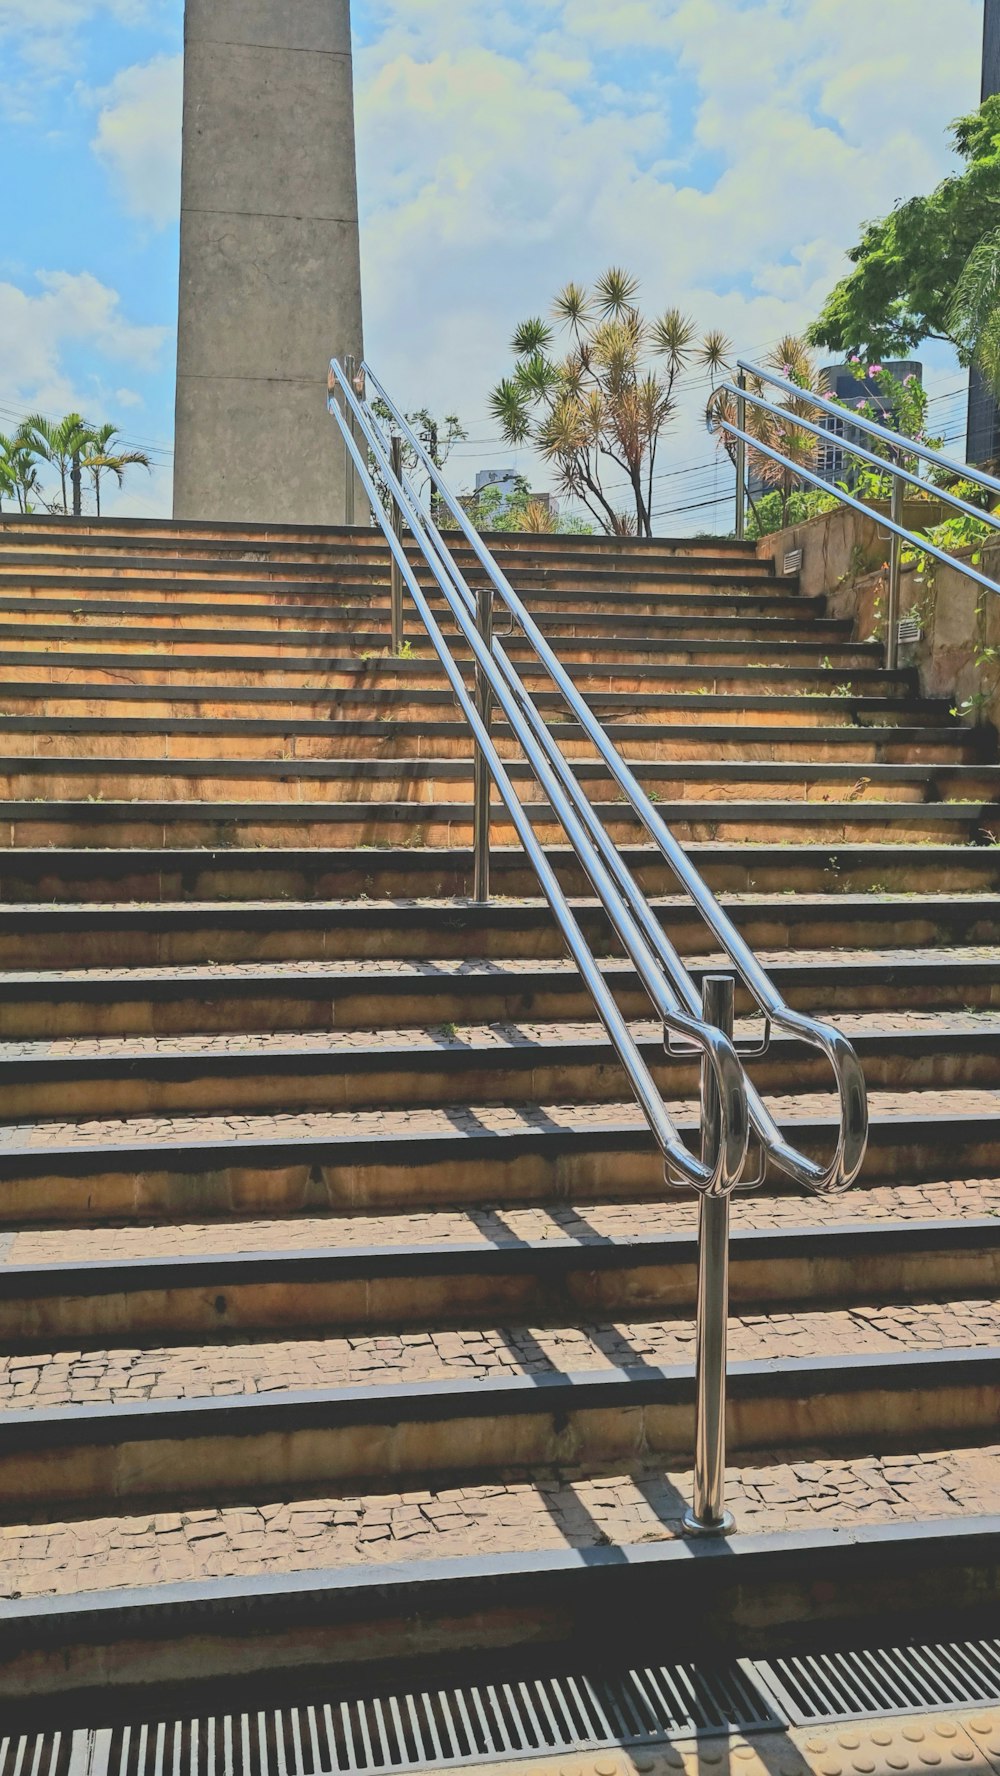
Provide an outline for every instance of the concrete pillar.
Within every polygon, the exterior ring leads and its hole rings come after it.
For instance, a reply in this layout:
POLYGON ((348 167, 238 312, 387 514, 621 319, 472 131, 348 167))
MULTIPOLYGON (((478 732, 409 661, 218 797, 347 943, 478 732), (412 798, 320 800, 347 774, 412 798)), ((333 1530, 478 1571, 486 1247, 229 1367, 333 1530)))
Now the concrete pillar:
MULTIPOLYGON (((1000 411, 992 391, 976 366, 972 364, 970 371, 967 441, 967 460, 974 465, 994 463, 1000 453, 1000 411)), ((984 0, 984 23, 981 92, 981 101, 1000 92, 1000 0, 984 0)))
POLYGON ((186 0, 181 248, 174 493, 176 519, 341 525, 344 520, 344 452, 337 427, 326 411, 326 374, 330 356, 363 355, 349 0, 186 0))

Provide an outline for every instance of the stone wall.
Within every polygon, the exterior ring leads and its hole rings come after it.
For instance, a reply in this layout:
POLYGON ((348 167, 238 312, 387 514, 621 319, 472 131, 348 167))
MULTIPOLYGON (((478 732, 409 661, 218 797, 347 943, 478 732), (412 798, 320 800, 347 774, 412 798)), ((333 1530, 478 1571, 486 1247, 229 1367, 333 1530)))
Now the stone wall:
MULTIPOLYGON (((984 647, 1000 647, 1000 597, 983 590, 958 569, 931 563, 922 575, 912 564, 904 568, 900 599, 900 616, 914 610, 920 617, 923 632, 920 642, 900 647, 899 664, 916 668, 924 695, 949 699, 956 707, 973 699, 965 719, 1000 729, 1000 664, 977 663, 984 647)), ((786 555, 801 548, 804 555, 799 586, 805 595, 827 593, 829 615, 850 618, 860 639, 882 634, 888 582, 889 533, 875 520, 841 508, 760 540, 757 553, 775 561, 779 575, 786 555)), ((997 541, 984 545, 979 569, 1000 583, 1000 534, 997 541)), ((958 559, 970 559, 971 552, 965 550, 958 559)))

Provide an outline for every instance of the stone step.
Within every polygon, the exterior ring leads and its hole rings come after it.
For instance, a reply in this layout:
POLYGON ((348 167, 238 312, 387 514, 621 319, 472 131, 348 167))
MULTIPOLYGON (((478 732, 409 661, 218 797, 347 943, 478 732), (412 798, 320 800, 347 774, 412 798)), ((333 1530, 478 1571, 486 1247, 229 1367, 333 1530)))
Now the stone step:
MULTIPOLYGON (((366 962, 208 964, 154 969, 13 971, 0 976, 0 1039, 9 1042, 119 1036, 156 1037, 257 1033, 324 1032, 339 1048, 359 1040, 360 1030, 428 1030, 431 1053, 411 1062, 422 1069, 436 1060, 457 1083, 463 1065, 471 1066, 476 1024, 502 1025, 501 1053, 509 1066, 529 1066, 528 1056, 508 1054, 518 1024, 587 1023, 594 1015, 591 1001, 573 965, 567 962, 482 961, 424 962, 382 958, 366 962), (447 1025, 461 1025, 466 1033, 461 1042, 445 1035, 447 1025)), ((852 951, 810 954, 760 951, 761 964, 795 1009, 843 1013, 985 1012, 1000 1006, 1000 951, 987 946, 943 952, 937 944, 929 951, 852 951)), ((649 1018, 649 1002, 629 962, 605 961, 602 970, 626 1017, 649 1018)), ((694 980, 728 965, 721 955, 706 956, 703 940, 700 959, 689 964, 694 980)), ((741 986, 737 994, 738 1015, 751 1015, 752 1002, 741 986)), ((356 1065, 338 1053, 338 1069, 356 1065)), ((55 1072, 61 1061, 54 1053, 47 1060, 55 1072)), ((329 1061, 322 1048, 314 1058, 329 1061)))
MULTIPOLYGON (((58 596, 10 593, 0 594, 0 616, 26 623, 68 621, 78 628, 110 623, 130 627, 160 626, 183 633, 187 628, 214 624, 218 632, 250 628, 275 635, 300 629, 315 634, 368 631, 383 644, 392 627, 388 599, 367 597, 357 604, 345 603, 339 591, 312 605, 289 601, 203 602, 171 596, 159 599, 109 598, 68 589, 58 596)), ((605 614, 591 606, 538 613, 539 628, 551 639, 581 636, 689 638, 804 641, 823 646, 851 644, 851 622, 818 615, 811 602, 795 598, 763 599, 748 595, 735 597, 730 610, 715 593, 690 610, 655 616, 635 616, 624 604, 605 614)), ((407 612, 407 639, 414 645, 426 636, 414 610, 407 612)), ((432 607, 444 615, 444 600, 431 599, 432 607)))
MULTIPOLYGON (((211 687, 172 682, 163 686, 111 677, 106 681, 50 682, 18 676, 1 684, 0 716, 29 715, 41 720, 88 717, 111 720, 120 714, 171 720, 193 716, 229 721, 267 719, 284 721, 292 732, 304 718, 325 723, 354 719, 427 722, 447 720, 465 725, 450 688, 393 688, 378 682, 318 691, 294 686, 270 687, 238 682, 211 687)), ((974 731, 957 729, 946 701, 896 694, 885 696, 860 694, 843 692, 773 694, 719 693, 702 687, 695 691, 615 691, 594 687, 588 692, 587 703, 602 722, 687 728, 717 725, 723 717, 737 730, 753 716, 788 727, 840 726, 860 730, 869 726, 936 727, 949 733, 974 731)), ((566 706, 559 692, 543 689, 533 693, 533 702, 560 727, 565 726, 566 706)), ((498 716, 495 728, 502 737, 506 725, 498 716)))
MULTIPOLYGON (((149 649, 133 652, 120 638, 104 647, 85 647, 86 632, 79 632, 72 650, 39 649, 36 644, 10 650, 0 665, 0 697, 4 697, 7 684, 26 682, 40 684, 87 683, 99 695, 104 685, 127 669, 133 683, 167 686, 174 680, 191 685, 307 688, 317 692, 351 688, 423 690, 448 688, 444 670, 435 659, 315 655, 287 659, 260 653, 207 654, 149 649)), ((913 698, 917 692, 915 675, 909 668, 890 674, 874 666, 845 669, 793 664, 780 669, 720 659, 699 664, 642 663, 640 670, 630 670, 628 663, 602 665, 599 661, 577 663, 571 677, 582 691, 632 692, 695 690, 695 694, 766 695, 769 687, 783 695, 835 695, 850 700, 873 694, 880 697, 913 698)), ((519 675, 526 689, 548 691, 552 682, 543 667, 524 664, 519 675)), ((464 676, 472 683, 471 661, 461 663, 464 676)))
MULTIPOLYGON (((172 560, 170 564, 151 564, 142 557, 64 561, 26 556, 6 557, 0 552, 0 587, 48 593, 81 587, 128 596, 130 591, 165 594, 176 584, 202 597, 245 598, 257 590, 279 599, 287 590, 308 591, 312 602, 377 595, 386 598, 390 583, 389 562, 356 563, 327 572, 313 564, 172 560)), ((672 592, 731 598, 740 594, 794 596, 798 584, 791 578, 779 581, 748 563, 738 570, 689 563, 620 570, 557 565, 511 569, 509 580, 513 590, 534 606, 589 601, 632 609, 652 606, 672 592)), ((414 580, 429 590, 437 583, 426 569, 415 568, 414 580)), ((469 584, 486 583, 484 574, 469 573, 469 584)))
MULTIPOLYGON (((725 1546, 679 1539, 690 1474, 653 1463, 609 1464, 585 1478, 554 1468, 523 1482, 300 1501, 20 1528, 4 1538, 17 1596, 0 1606, 0 1696, 24 1704, 64 1698, 69 1680, 89 1720, 96 1705, 130 1705, 137 1724, 160 1710, 164 1743, 181 1747, 180 1725, 202 1709, 206 1745, 221 1706, 248 1710, 228 1743, 268 1760, 275 1744, 260 1706, 312 1696, 319 1707, 300 1711, 327 1739, 322 1700, 336 1693, 419 1693, 462 1677, 481 1685, 524 1676, 525 1636, 530 1635, 530 1677, 551 1669, 607 1673, 609 1639, 624 1666, 675 1657, 688 1668, 693 1645, 712 1647, 713 1658, 831 1645, 836 1623, 853 1648, 859 1620, 888 1646, 941 1634, 933 1599, 947 1596, 954 1611, 995 1606, 1000 1526, 993 1515, 989 1469, 998 1452, 990 1447, 939 1454, 748 1462, 736 1498, 740 1531, 725 1546), (60 1549, 65 1595, 46 1595, 48 1547, 60 1549), (821 1527, 807 1501, 810 1484, 825 1501, 821 1527), (923 1502, 940 1506, 937 1521, 920 1521, 923 1502)), ((955 1722, 936 1714, 926 1733, 920 1720, 862 1722, 855 1758, 882 1772, 939 1762, 986 1769, 997 1742, 995 1714, 974 1711, 955 1722)), ((781 1766, 829 1776, 831 1732, 801 1731, 695 1740, 627 1752, 623 1768, 696 1771, 732 1755, 755 1776, 781 1766)), ((546 1759, 516 1766, 537 1776, 559 1768, 546 1759)), ((591 1767, 620 1770, 613 1751, 591 1767)))
MULTIPOLYGON (((12 1409, 0 1420, 0 1517, 7 1523, 85 1515, 113 1497, 120 1512, 239 1503, 312 1492, 407 1491, 447 1472, 453 1485, 522 1474, 568 1461, 583 1468, 648 1459, 685 1461, 694 1435, 694 1372, 688 1365, 637 1364, 624 1368, 494 1373, 475 1380, 447 1379, 202 1397, 12 1409)), ((811 1451, 861 1443, 875 1455, 993 1441, 1000 1402, 1000 1349, 985 1343, 976 1347, 733 1362, 729 1372, 728 1417, 730 1455, 735 1460, 766 1449, 811 1451)))
MULTIPOLYGON (((201 1260, 219 1255, 277 1257, 425 1247, 504 1253, 529 1248, 542 1255, 549 1244, 616 1252, 624 1265, 631 1247, 649 1240, 696 1239, 699 1208, 695 1196, 670 1190, 656 1200, 556 1201, 530 1206, 469 1205, 450 1209, 302 1213, 293 1217, 235 1217, 226 1221, 181 1219, 87 1226, 26 1225, 8 1230, 0 1241, 0 1292, 3 1266, 24 1267, 38 1275, 65 1263, 101 1268, 158 1261, 201 1260)), ((952 1223, 975 1232, 974 1222, 995 1228, 1000 1204, 1000 1177, 875 1184, 825 1198, 776 1193, 769 1187, 739 1195, 732 1215, 732 1236, 778 1233, 790 1237, 828 1230, 852 1236, 869 1228, 903 1231, 911 1224, 945 1229, 944 1254, 952 1223)), ((955 1292, 969 1297, 982 1293, 973 1268, 953 1274, 966 1279, 955 1292)), ((941 1269, 940 1292, 950 1287, 941 1269)))
MULTIPOLYGON (((0 519, 0 543, 16 550, 34 547, 64 551, 120 549, 151 555, 181 551, 219 555, 238 553, 277 555, 302 552, 324 558, 344 555, 389 560, 384 536, 369 525, 350 527, 320 527, 281 525, 246 526, 170 520, 102 519, 4 513, 0 519)), ((601 535, 568 538, 562 534, 496 532, 483 534, 497 561, 562 558, 571 564, 584 555, 595 555, 613 565, 673 558, 706 557, 728 563, 747 561, 773 572, 773 563, 758 556, 756 543, 725 537, 612 538, 601 535)), ((472 558, 471 547, 454 532, 448 542, 456 558, 472 558)), ((420 554, 412 540, 405 545, 412 556, 420 554)))
MULTIPOLYGON (((290 1007, 274 989, 242 1004, 221 985, 218 1004, 188 1012, 189 1023, 228 1028, 225 1037, 173 1034, 183 1028, 178 1005, 136 1004, 82 1007, 63 976, 66 1007, 46 1005, 45 1041, 35 1036, 37 1003, 19 1004, 8 976, 11 1003, 0 1010, 0 1114, 8 1121, 249 1113, 380 1112, 461 1105, 616 1104, 628 1095, 628 1080, 608 1040, 593 1025, 573 1023, 569 1030, 526 1022, 424 1029, 417 1020, 421 1004, 405 1005, 398 1026, 379 1025, 384 1003, 358 1003, 359 1028, 342 1026, 336 1004, 294 1001, 294 987, 286 983, 290 1007), (277 1033, 321 1028, 337 1014, 338 1026, 311 1040, 277 1033), (123 1039, 106 1034, 130 1019, 136 1028, 157 1033, 123 1039)), ((909 982, 883 1014, 837 1018, 857 1049, 870 1090, 988 1090, 997 1079, 1000 1050, 999 1014, 950 1016, 937 1006, 965 993, 974 1003, 1000 1006, 1000 956, 980 981, 961 980, 941 994, 909 982), (915 998, 925 1005, 934 994, 934 1012, 902 1014, 915 998)), ((776 1033, 764 1058, 754 1060, 751 1077, 762 1093, 823 1093, 831 1084, 829 1063, 816 1049, 776 1033)), ((640 1051, 668 1106, 698 1095, 700 1063, 666 1056, 662 1036, 647 1026, 635 1031, 640 1051)), ((790 1001, 830 1016, 832 1006, 887 998, 881 981, 807 996, 808 986, 789 993, 790 1001)), ((485 1023, 490 1010, 472 1007, 473 1015, 485 1023)), ((470 1011, 457 997, 446 1009, 470 1011)))
MULTIPOLYGON (((42 847, 69 848, 281 847, 468 848, 472 838, 472 804, 456 801, 423 804, 404 802, 203 801, 21 800, 2 804, 0 850, 42 847)), ((869 841, 876 835, 887 843, 980 844, 1000 825, 1000 807, 990 802, 921 802, 833 799, 825 801, 743 800, 737 802, 698 800, 662 801, 656 810, 680 841, 844 843, 869 841)), ((641 834, 641 824, 630 807, 599 802, 605 829, 615 844, 631 845, 641 834)), ((540 843, 557 844, 563 832, 545 801, 531 803, 531 821, 540 843)), ((498 806, 492 820, 492 843, 511 847, 517 839, 508 815, 498 806)))
MULTIPOLYGON (((73 1227, 146 1221, 194 1222, 359 1213, 571 1203, 663 1201, 664 1166, 635 1105, 631 1105, 498 1107, 482 1106, 372 1114, 157 1118, 15 1125, 0 1131, 0 1225, 73 1227)), ((855 1202, 866 1188, 1000 1177, 1000 1112, 995 1091, 943 1091, 872 1093, 871 1139, 855 1202)), ((823 1098, 773 1100, 773 1112, 801 1149, 822 1158, 833 1153, 838 1130, 823 1098)), ((693 1140, 697 1123, 693 1113, 678 1114, 677 1125, 693 1140)), ((780 1192, 788 1181, 775 1173, 767 1187, 780 1192)))
MULTIPOLYGON (((539 1262, 548 1285, 533 1282, 504 1255, 488 1265, 458 1248, 457 1262, 433 1268, 434 1248, 405 1253, 358 1253, 334 1271, 332 1255, 312 1254, 284 1261, 290 1274, 281 1281, 279 1254, 201 1263, 200 1281, 185 1283, 178 1264, 153 1266, 148 1283, 120 1273, 108 1340, 98 1334, 101 1299, 116 1281, 105 1266, 103 1286, 92 1267, 59 1266, 51 1283, 11 1266, 0 1267, 0 1315, 17 1348, 0 1356, 0 1426, 6 1413, 158 1402, 196 1402, 235 1395, 268 1398, 320 1388, 395 1387, 575 1373, 584 1377, 643 1366, 688 1364, 695 1350, 696 1241, 691 1241, 689 1276, 661 1252, 638 1271, 615 1246, 607 1249, 616 1267, 581 1269, 578 1247, 539 1262), (37 1328, 63 1274, 68 1288, 67 1309, 49 1308, 54 1337, 42 1337, 37 1328), (656 1299, 656 1279, 673 1288, 673 1300, 656 1299), (16 1306, 20 1298, 31 1333, 25 1341, 16 1306), (82 1336, 66 1340, 83 1316, 82 1336), (454 1278, 454 1308, 446 1284, 454 1278)), ((866 1264, 865 1233, 825 1232, 826 1249, 838 1246, 840 1259, 822 1258, 814 1243, 787 1274, 799 1280, 751 1296, 744 1310, 735 1302, 729 1323, 729 1354, 735 1362, 758 1362, 773 1354, 798 1360, 890 1356, 903 1352, 996 1349, 1000 1322, 994 1287, 1000 1264, 943 1234, 939 1250, 929 1223, 909 1268, 910 1282, 894 1280, 887 1255, 873 1270, 886 1281, 874 1297, 850 1284, 849 1254, 866 1264), (799 1299, 812 1270, 821 1284, 842 1276, 842 1294, 799 1299), (965 1274, 983 1279, 971 1296, 955 1285, 965 1274), (934 1273, 945 1278, 940 1297, 930 1283, 934 1273)), ((751 1236, 775 1257, 777 1236, 751 1236)))
MULTIPOLYGON (((0 904, 143 903, 278 900, 320 902, 366 896, 369 900, 470 897, 474 888, 470 849, 368 847, 325 849, 267 844, 241 849, 228 845, 180 847, 165 832, 152 844, 113 848, 56 848, 34 845, 0 850, 0 904)), ((691 840, 685 849, 712 890, 725 893, 978 894, 1000 891, 1000 846, 899 842, 769 844, 691 840)), ((537 897, 538 881, 519 848, 494 846, 493 893, 500 898, 537 897)), ((676 893, 674 873, 652 846, 625 844, 621 854, 646 894, 676 893)), ((550 846, 545 851, 567 893, 585 897, 590 885, 566 847, 550 846)))
MULTIPOLYGON (((184 654, 184 658, 240 659, 251 649, 264 661, 309 668, 316 659, 337 664, 342 656, 364 662, 437 661, 429 636, 415 633, 405 643, 408 654, 391 655, 385 629, 339 627, 318 634, 295 629, 283 634, 248 626, 189 625, 170 629, 155 625, 89 624, 0 621, 0 643, 13 659, 37 652, 41 641, 56 655, 92 652, 97 658, 184 654)), ((617 667, 632 665, 699 665, 746 671, 773 668, 776 673, 823 668, 846 676, 881 661, 881 643, 855 643, 805 636, 775 640, 765 636, 738 639, 671 636, 645 639, 588 634, 584 624, 580 635, 560 638, 557 652, 564 666, 617 667)), ((515 635, 505 642, 505 651, 522 674, 538 660, 535 646, 515 635)), ((469 661, 472 653, 458 633, 448 630, 455 657, 469 661)))
MULTIPOLYGON (((318 609, 334 620, 352 612, 384 621, 389 610, 390 586, 388 570, 358 578, 348 570, 336 577, 290 581, 280 577, 264 579, 176 578, 157 570, 127 581, 114 574, 55 574, 39 570, 0 576, 0 596, 19 610, 54 604, 82 614, 108 601, 135 610, 167 603, 178 613, 199 609, 220 617, 228 610, 262 617, 286 615, 293 622, 299 613, 318 609)), ((638 592, 621 589, 613 575, 598 587, 552 585, 550 580, 518 586, 518 593, 539 623, 571 618, 632 624, 641 620, 725 620, 783 619, 797 626, 825 621, 826 600, 821 596, 799 596, 787 581, 684 572, 667 579, 661 589, 638 592)), ((423 587, 433 610, 444 613, 446 601, 428 577, 423 587)), ((423 627, 408 597, 404 602, 404 625, 411 635, 423 627)))
MULTIPOLYGON (((281 802, 450 804, 474 801, 473 758, 407 757, 187 759, 125 756, 81 757, 52 754, 30 757, 0 754, 0 804, 97 800, 115 802, 281 802)), ((1000 797, 1000 764, 873 763, 860 767, 853 760, 636 759, 626 738, 620 750, 655 803, 773 801, 800 803, 991 803, 1000 797)), ((602 760, 575 760, 574 773, 592 804, 621 804, 623 795, 602 760)), ((520 801, 540 805, 546 798, 533 770, 516 756, 508 762, 508 772, 520 801)), ((502 825, 505 819, 496 791, 492 798, 502 825)))
MULTIPOLYGON (((0 931, 0 967, 19 970, 151 967, 196 964, 402 960, 432 963, 564 959, 563 941, 545 902, 360 902, 216 901, 200 903, 6 905, 0 931)), ((726 899, 728 914, 755 950, 928 947, 995 944, 1000 943, 1000 896, 996 895, 908 894, 754 894, 726 899)), ((712 941, 693 902, 675 897, 652 902, 676 949, 683 955, 703 955, 712 941)), ((574 901, 574 912, 596 956, 615 951, 609 921, 594 901, 574 901)))
MULTIPOLYGON (((630 1233, 626 1242, 602 1240, 590 1229, 582 1239, 544 1238, 497 1246, 480 1240, 406 1243, 405 1221, 393 1245, 268 1250, 67 1261, 65 1241, 58 1262, 0 1264, 0 1395, 4 1405, 29 1405, 40 1387, 51 1406, 56 1385, 80 1405, 182 1385, 191 1365, 123 1361, 123 1348, 161 1342, 222 1347, 206 1361, 227 1366, 227 1381, 266 1386, 299 1370, 294 1350, 274 1355, 232 1345, 234 1337, 352 1337, 503 1326, 569 1327, 614 1317, 599 1347, 607 1359, 616 1356, 618 1339, 635 1341, 635 1355, 666 1362, 666 1347, 689 1355, 697 1274, 696 1233, 630 1233), (100 1350, 113 1342, 116 1355, 101 1366, 63 1356, 31 1365, 11 1362, 12 1354, 100 1350), (689 1316, 668 1325, 646 1321, 668 1314, 689 1316), (628 1329, 617 1323, 631 1316, 643 1323, 628 1329)), ((946 1318, 944 1344, 976 1343, 996 1321, 961 1304, 990 1302, 1000 1282, 1000 1224, 995 1217, 808 1225, 808 1205, 802 1226, 760 1230, 737 1225, 731 1234, 732 1355, 757 1356, 768 1341, 794 1356, 815 1347, 904 1349, 918 1337, 922 1347, 946 1318), (953 1303, 953 1313, 940 1307, 901 1318, 896 1303, 953 1303), (778 1310, 796 1315, 792 1325, 770 1319, 763 1325, 745 1315, 778 1310)), ((417 1349, 485 1374, 503 1353, 495 1334, 491 1340, 421 1343, 417 1349)), ((377 1346, 351 1344, 349 1362, 365 1379, 385 1363, 385 1341, 377 1346)), ((511 1349, 537 1362, 568 1340, 564 1330, 534 1352, 521 1331, 511 1349)), ((316 1382, 316 1349, 302 1350, 301 1379, 316 1382)), ((579 1360, 580 1339, 569 1354, 579 1360)))
MULTIPOLYGON (((8 758, 269 759, 471 758, 475 747, 470 730, 461 718, 448 720, 440 708, 422 720, 318 720, 307 717, 282 720, 231 716, 53 715, 0 715, 0 749, 8 758)), ((728 724, 606 720, 602 725, 609 739, 629 760, 774 761, 787 760, 922 765, 992 763, 993 749, 983 732, 954 726, 792 726, 741 721, 728 724)), ((596 758, 596 749, 577 723, 548 718, 547 725, 565 757, 596 758)), ((521 751, 505 723, 494 724, 494 740, 503 758, 517 759, 521 751)))

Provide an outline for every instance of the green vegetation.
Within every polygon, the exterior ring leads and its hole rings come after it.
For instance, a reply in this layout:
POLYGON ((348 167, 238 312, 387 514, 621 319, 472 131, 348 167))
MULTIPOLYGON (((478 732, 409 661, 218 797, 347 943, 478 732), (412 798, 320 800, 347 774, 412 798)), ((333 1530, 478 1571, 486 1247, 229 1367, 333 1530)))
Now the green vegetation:
POLYGON ((723 335, 712 331, 699 338, 695 323, 674 307, 649 321, 638 308, 639 281, 621 268, 610 268, 590 291, 571 281, 552 304, 553 326, 539 316, 524 321, 513 334, 514 369, 494 388, 490 407, 508 444, 531 446, 556 471, 558 490, 581 502, 605 534, 652 536, 654 472, 662 435, 676 413, 675 386, 679 375, 694 363, 718 374, 731 351, 723 335), (556 351, 556 330, 565 334, 565 349, 556 351))
MULTIPOLYGON (((527 480, 518 476, 513 487, 490 484, 475 492, 460 496, 460 504, 478 530, 516 533, 555 534, 593 534, 593 526, 576 517, 555 512, 547 500, 531 492, 527 480)), ((445 511, 441 521, 442 529, 457 529, 455 520, 445 511)))
MULTIPOLYGON (((449 414, 438 420, 426 407, 403 414, 405 421, 417 437, 438 469, 444 468, 455 442, 467 439, 468 435, 456 414, 449 414)), ((443 510, 440 500, 430 488, 430 479, 415 449, 403 439, 402 460, 405 477, 422 477, 423 490, 430 499, 432 513, 437 523, 442 523, 443 510)), ((369 451, 368 467, 384 510, 389 513, 392 503, 392 496, 376 457, 369 451)), ((393 431, 395 427, 392 412, 380 397, 371 402, 372 412, 386 431, 393 431)))
POLYGON ((77 413, 70 413, 57 423, 38 413, 26 417, 12 435, 0 435, 0 509, 5 498, 13 501, 17 510, 27 515, 40 509, 63 515, 83 515, 83 475, 88 475, 98 517, 101 511, 101 486, 104 475, 112 475, 121 487, 128 469, 139 465, 149 471, 152 463, 145 452, 124 447, 117 427, 110 421, 94 428, 77 413), (58 487, 49 495, 43 489, 40 471, 42 465, 55 472, 58 487))

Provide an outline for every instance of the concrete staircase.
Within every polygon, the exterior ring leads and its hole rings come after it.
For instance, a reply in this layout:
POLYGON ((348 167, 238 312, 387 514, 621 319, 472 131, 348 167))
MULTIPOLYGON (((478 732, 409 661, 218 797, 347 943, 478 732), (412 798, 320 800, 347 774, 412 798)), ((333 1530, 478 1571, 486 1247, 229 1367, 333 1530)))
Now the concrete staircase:
MULTIPOLYGON (((717 1637, 795 1635, 801 1622, 996 1602, 1000 1370, 1000 772, 991 743, 919 696, 916 683, 741 544, 536 537, 497 542, 501 564, 793 1006, 839 1021, 857 1045, 871 1092, 874 1131, 862 1183, 843 1200, 803 1200, 773 1178, 734 1210, 730 1501, 739 1531, 725 1556, 677 1540, 690 1485, 696 1204, 664 1190, 661 1165, 499 809, 493 905, 471 904, 472 746, 428 645, 413 623, 404 657, 388 658, 388 551, 373 533, 7 520, 0 527, 0 1059, 0 1698, 23 1702, 173 1684, 191 1696, 441 1653, 563 1645, 591 1618, 622 1635, 651 1608, 717 1637)), ((713 964, 698 920, 515 639, 510 649, 695 974, 713 964)), ((694 1127, 695 1066, 670 1058, 545 805, 536 822, 682 1123, 694 1127)), ((830 1151, 835 1108, 821 1057, 781 1036, 751 1074, 807 1151, 830 1151)), ((498 726, 523 794, 533 788, 498 726)))

